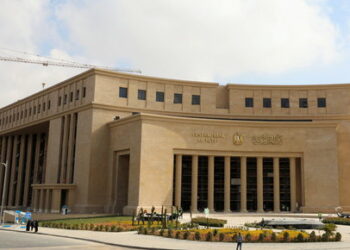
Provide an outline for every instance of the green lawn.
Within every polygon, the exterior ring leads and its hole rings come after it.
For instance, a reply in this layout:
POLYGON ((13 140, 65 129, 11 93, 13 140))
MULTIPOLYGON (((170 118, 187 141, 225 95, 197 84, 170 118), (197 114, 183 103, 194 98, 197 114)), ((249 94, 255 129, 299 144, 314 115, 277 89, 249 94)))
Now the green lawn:
POLYGON ((109 216, 107 217, 102 217, 82 218, 77 218, 67 219, 53 220, 41 221, 41 223, 47 222, 56 223, 76 224, 83 224, 81 223, 88 224, 92 224, 107 223, 111 223, 121 221, 131 221, 132 217, 128 216, 109 216))

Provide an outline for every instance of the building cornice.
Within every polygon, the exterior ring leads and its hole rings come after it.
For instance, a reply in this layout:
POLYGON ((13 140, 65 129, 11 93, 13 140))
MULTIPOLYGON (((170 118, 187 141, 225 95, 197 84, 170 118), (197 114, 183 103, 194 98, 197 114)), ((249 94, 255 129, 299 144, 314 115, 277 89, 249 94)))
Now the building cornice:
POLYGON ((320 90, 339 89, 350 88, 350 84, 346 83, 336 84, 318 84, 298 85, 268 85, 248 84, 236 84, 230 83, 226 85, 228 89, 250 90, 320 90))

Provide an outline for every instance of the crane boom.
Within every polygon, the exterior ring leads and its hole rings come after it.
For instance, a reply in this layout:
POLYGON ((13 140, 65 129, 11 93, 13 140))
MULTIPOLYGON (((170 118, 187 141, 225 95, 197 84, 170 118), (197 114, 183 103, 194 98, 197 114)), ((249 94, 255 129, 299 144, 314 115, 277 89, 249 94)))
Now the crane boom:
POLYGON ((140 73, 141 75, 141 70, 137 69, 125 69, 119 68, 103 67, 99 67, 94 65, 77 63, 73 62, 58 62, 47 60, 27 59, 19 57, 0 56, 0 61, 18 62, 23 63, 39 64, 45 66, 59 66, 63 67, 82 68, 100 68, 105 69, 122 72, 140 73))

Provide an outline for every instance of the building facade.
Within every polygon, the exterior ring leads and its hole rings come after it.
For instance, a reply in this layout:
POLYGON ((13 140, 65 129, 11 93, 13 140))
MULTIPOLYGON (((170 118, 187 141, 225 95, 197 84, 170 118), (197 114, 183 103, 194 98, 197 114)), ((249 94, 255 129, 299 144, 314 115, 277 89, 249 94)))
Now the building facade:
POLYGON ((8 173, 5 179, 4 168, 0 167, 0 196, 4 186, 7 190, 4 199, 7 209, 30 209, 37 212, 58 213, 64 205, 75 213, 110 213, 131 214, 141 207, 146 208, 176 205, 186 210, 200 211, 207 207, 212 211, 235 212, 266 212, 270 211, 313 212, 331 212, 337 205, 350 210, 350 181, 350 84, 340 84, 289 86, 228 84, 224 86, 214 83, 164 79, 92 69, 74 77, 0 109, 0 162, 8 162, 8 173))

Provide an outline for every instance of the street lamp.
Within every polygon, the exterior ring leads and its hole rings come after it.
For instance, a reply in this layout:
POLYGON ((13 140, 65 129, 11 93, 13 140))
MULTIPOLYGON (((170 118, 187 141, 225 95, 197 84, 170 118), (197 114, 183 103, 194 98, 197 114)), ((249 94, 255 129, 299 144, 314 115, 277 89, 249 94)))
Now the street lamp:
POLYGON ((5 163, 0 163, 0 165, 4 166, 5 168, 5 172, 3 186, 2 202, 1 205, 1 211, 0 213, 2 225, 4 222, 4 217, 3 212, 5 200, 6 186, 7 176, 8 164, 7 162, 5 163))

